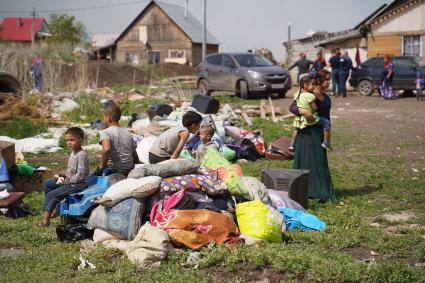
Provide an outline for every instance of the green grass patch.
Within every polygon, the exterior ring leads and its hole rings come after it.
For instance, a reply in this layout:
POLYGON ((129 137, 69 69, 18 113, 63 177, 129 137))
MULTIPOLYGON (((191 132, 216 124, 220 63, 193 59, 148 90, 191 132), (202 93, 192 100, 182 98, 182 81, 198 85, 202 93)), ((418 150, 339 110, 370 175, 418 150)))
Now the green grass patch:
POLYGON ((242 99, 238 96, 234 94, 229 92, 228 95, 223 95, 215 96, 213 97, 220 101, 220 105, 223 105, 227 103, 231 105, 238 105, 236 106, 245 105, 260 105, 260 100, 256 99, 242 99))
POLYGON ((42 122, 32 122, 29 118, 25 117, 17 117, 9 122, 4 122, 0 129, 0 135, 2 135, 17 139, 21 139, 34 136, 43 133, 47 132, 48 127, 46 123, 42 122))
MULTIPOLYGON (((308 210, 326 222, 327 228, 324 232, 295 230, 284 233, 288 241, 284 244, 263 243, 255 246, 218 246, 212 245, 199 250, 202 256, 197 269, 184 266, 190 251, 185 249, 176 250, 159 266, 140 271, 117 250, 98 247, 87 258, 96 265, 97 269, 77 271, 80 244, 65 244, 57 242, 54 227, 59 223, 58 219, 53 220, 53 225, 46 229, 36 228, 33 223, 41 218, 43 193, 30 193, 26 199, 38 215, 14 220, 0 216, 0 247, 24 249, 24 253, 16 257, 0 258, 0 275, 3 282, 39 282, 48 280, 76 282, 249 282, 250 273, 268 271, 284 274, 289 282, 305 281, 312 282, 425 282, 425 268, 406 264, 406 261, 425 262, 425 249, 423 230, 405 229, 397 234, 387 233, 383 227, 407 224, 425 225, 425 197, 422 179, 412 179, 409 171, 402 168, 410 168, 408 157, 390 156, 384 147, 377 147, 375 142, 381 138, 372 133, 350 127, 348 122, 339 119, 334 122, 333 142, 336 149, 327 154, 338 203, 321 204, 316 201, 310 201, 308 210), (355 247, 366 247, 378 254, 373 262, 367 264, 345 250, 355 247), (405 210, 414 210, 417 217, 408 221, 392 223, 382 217, 383 213, 396 213, 405 210), (215 268, 229 276, 224 280, 208 268, 215 268), (383 228, 378 228, 370 223, 379 223, 383 228)), ((254 128, 263 130, 266 141, 270 142, 283 135, 289 136, 291 132, 291 121, 274 123, 256 118, 253 122, 254 128)), ((261 168, 292 168, 292 161, 269 161, 262 159, 252 163, 240 163, 245 175, 259 178, 261 168)), ((56 162, 54 173, 64 170, 67 159, 63 154, 26 155, 26 160, 41 163, 56 162)), ((142 109, 151 103, 130 106, 142 109)), ((243 121, 237 121, 240 126, 246 127, 243 121)))
POLYGON ((98 119, 102 119, 102 115, 101 111, 102 107, 99 96, 93 92, 88 94, 82 94, 76 97, 75 101, 80 105, 76 108, 68 112, 63 113, 63 118, 68 121, 89 123, 98 119))

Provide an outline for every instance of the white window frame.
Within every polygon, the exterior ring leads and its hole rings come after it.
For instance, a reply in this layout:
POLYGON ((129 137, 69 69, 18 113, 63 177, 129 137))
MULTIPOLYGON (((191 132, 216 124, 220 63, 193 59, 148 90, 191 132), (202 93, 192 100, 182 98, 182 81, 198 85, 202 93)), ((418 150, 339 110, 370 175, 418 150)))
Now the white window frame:
MULTIPOLYGON (((405 54, 404 45, 405 37, 411 37, 413 39, 414 36, 418 36, 420 41, 419 50, 419 56, 423 56, 422 51, 423 46, 423 42, 422 38, 423 36, 419 34, 415 34, 411 35, 402 35, 401 40, 402 38, 401 47, 401 55, 403 55, 405 54)), ((412 43, 413 45, 413 41, 412 39, 412 43)))
POLYGON ((186 50, 173 49, 169 49, 171 50, 168 50, 168 58, 173 59, 185 59, 186 57, 186 50), (174 52, 183 52, 183 57, 171 57, 171 53, 174 52))

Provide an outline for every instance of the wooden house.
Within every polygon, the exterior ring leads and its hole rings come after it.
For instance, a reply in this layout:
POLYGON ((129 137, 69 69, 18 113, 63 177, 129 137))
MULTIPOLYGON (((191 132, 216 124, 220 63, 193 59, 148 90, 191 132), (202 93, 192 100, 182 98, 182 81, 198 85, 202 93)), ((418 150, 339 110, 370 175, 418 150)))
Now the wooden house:
MULTIPOLYGON (((203 26, 192 14, 187 11, 187 7, 183 7, 157 1, 150 1, 140 13, 118 37, 115 41, 112 49, 109 45, 108 49, 113 50, 113 56, 112 60, 120 63, 143 64, 149 64, 163 62, 168 62, 186 64, 194 66, 200 63, 202 59, 203 26)), ((211 34, 207 31, 207 53, 216 53, 219 49, 219 41, 211 34)))
POLYGON ((395 0, 390 3, 378 14, 366 22, 362 27, 368 31, 367 41, 368 53, 368 57, 383 55, 383 54, 400 55, 425 56, 425 0, 395 0))
POLYGON ((326 49, 325 53, 330 54, 330 50, 338 47, 349 52, 349 55, 353 57, 358 46, 360 51, 361 61, 363 61, 369 57, 380 56, 387 54, 399 56, 402 55, 425 57, 425 0, 395 0, 382 6, 351 30, 347 31, 345 35, 334 37, 320 42, 318 46, 326 49))
POLYGON ((37 42, 42 40, 49 36, 50 36, 48 24, 44 18, 33 18, 9 17, 5 17, 1 23, 0 34, 0 40, 8 42, 13 42, 25 45, 29 45, 33 40, 37 42))

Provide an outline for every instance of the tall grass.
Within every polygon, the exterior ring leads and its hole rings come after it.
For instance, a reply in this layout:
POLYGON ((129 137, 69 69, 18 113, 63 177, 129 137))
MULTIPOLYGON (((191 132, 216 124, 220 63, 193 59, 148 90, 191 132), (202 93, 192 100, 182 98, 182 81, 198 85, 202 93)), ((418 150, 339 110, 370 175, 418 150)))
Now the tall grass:
POLYGON ((98 119, 102 119, 102 114, 101 112, 102 108, 102 104, 99 99, 98 95, 94 93, 87 94, 82 94, 76 97, 75 101, 79 104, 79 107, 72 110, 63 114, 63 118, 68 121, 77 122, 90 122, 94 121, 98 119))
POLYGON ((87 58, 83 56, 73 55, 71 46, 66 44, 56 45, 37 45, 33 48, 15 44, 2 43, 0 49, 0 70, 6 71, 16 76, 22 88, 25 92, 33 88, 33 78, 31 77, 30 70, 32 59, 36 53, 41 55, 42 60, 43 84, 44 91, 54 92, 57 91, 75 91, 87 87, 87 58))

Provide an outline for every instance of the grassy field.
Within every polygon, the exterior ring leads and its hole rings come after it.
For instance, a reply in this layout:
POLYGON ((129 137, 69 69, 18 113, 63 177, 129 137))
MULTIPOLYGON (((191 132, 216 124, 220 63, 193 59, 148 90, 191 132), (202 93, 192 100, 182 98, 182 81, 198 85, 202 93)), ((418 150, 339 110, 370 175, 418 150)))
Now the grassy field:
MULTIPOLYGON (((36 216, 16 220, 0 217, 0 247, 4 249, 11 248, 25 250, 19 257, 0 257, 0 277, 2 282, 176 282, 247 282, 261 280, 266 277, 273 282, 425 282, 425 268, 417 265, 425 262, 425 212, 424 173, 414 176, 407 170, 401 169, 408 167, 409 161, 406 157, 385 156, 374 144, 381 138, 372 132, 359 129, 353 129, 348 121, 339 118, 336 122, 333 140, 338 149, 328 155, 338 203, 321 204, 310 200, 310 212, 318 216, 328 224, 325 232, 310 232, 294 231, 285 233, 286 244, 263 244, 255 246, 210 246, 201 250, 202 257, 196 269, 184 265, 191 250, 178 250, 158 267, 140 271, 118 251, 99 247, 87 257, 97 269, 77 271, 80 243, 66 244, 56 241, 55 226, 59 223, 57 219, 49 229, 36 228, 33 223, 40 218, 43 195, 39 193, 30 194, 25 200, 38 212, 36 216), (389 214, 396 217, 401 212, 409 214, 411 218, 400 218, 391 222, 384 215, 389 214)), ((254 126, 263 129, 267 142, 283 134, 288 135, 290 128, 287 124, 276 124, 255 118, 254 126)), ((291 168, 292 163, 261 160, 254 163, 241 164, 246 175, 259 177, 260 169, 267 167, 291 168)), ((54 161, 53 170, 65 167, 66 158, 59 158, 59 154, 27 155, 29 161, 48 164, 54 161)), ((241 103, 237 98, 225 98, 226 102, 241 103)))

